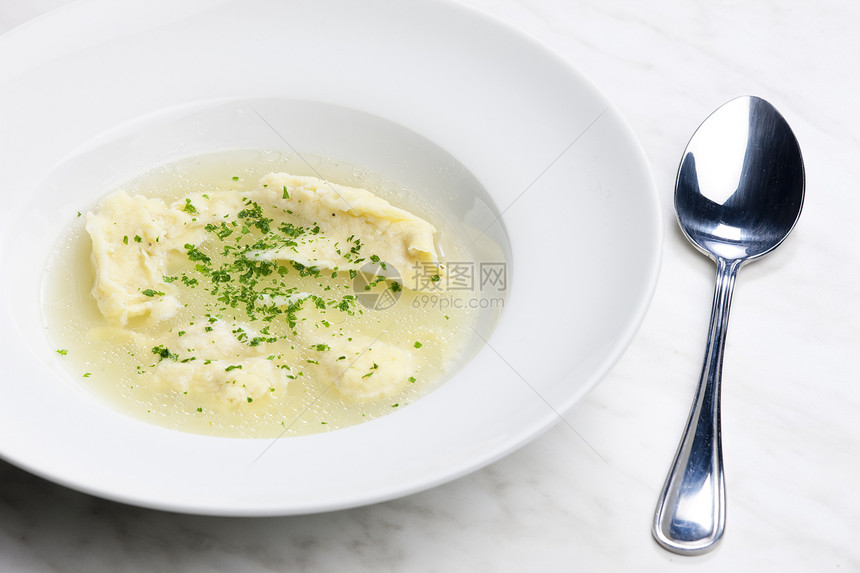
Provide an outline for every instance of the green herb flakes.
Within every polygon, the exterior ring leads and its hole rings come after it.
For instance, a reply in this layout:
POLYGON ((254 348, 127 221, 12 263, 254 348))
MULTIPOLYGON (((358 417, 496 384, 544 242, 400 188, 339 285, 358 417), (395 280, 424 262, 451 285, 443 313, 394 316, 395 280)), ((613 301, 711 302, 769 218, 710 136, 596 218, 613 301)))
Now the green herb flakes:
POLYGON ((159 345, 152 348, 151 352, 159 356, 159 363, 161 360, 168 359, 174 361, 178 361, 178 355, 172 353, 169 349, 162 345, 159 345))

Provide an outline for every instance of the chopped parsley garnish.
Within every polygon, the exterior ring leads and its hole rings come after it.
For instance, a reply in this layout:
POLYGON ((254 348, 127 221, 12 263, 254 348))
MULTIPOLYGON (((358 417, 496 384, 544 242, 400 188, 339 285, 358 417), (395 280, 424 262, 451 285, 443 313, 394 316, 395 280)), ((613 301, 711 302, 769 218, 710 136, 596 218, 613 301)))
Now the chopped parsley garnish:
POLYGON ((174 361, 178 361, 178 355, 172 353, 169 349, 162 345, 160 345, 152 348, 152 353, 159 356, 159 363, 161 360, 168 359, 174 361))
POLYGON ((231 279, 231 275, 227 271, 219 269, 210 273, 210 276, 213 282, 217 283, 220 282, 229 282, 231 279))
POLYGON ((223 222, 221 222, 220 225, 215 225, 211 223, 206 224, 204 227, 206 231, 214 233, 222 240, 229 236, 233 233, 233 229, 231 229, 223 222))
POLYGON ((207 255, 203 253, 193 245, 189 243, 184 245, 189 260, 194 261, 201 261, 207 263, 211 261, 211 258, 207 255))
POLYGON ((165 293, 160 291, 158 291, 151 289, 146 289, 142 291, 142 294, 148 297, 163 296, 165 295, 165 293))
POLYGON ((246 219, 246 224, 249 223, 265 234, 269 232, 272 219, 264 217, 262 211, 262 207, 255 202, 251 202, 248 206, 237 214, 238 219, 246 219))
POLYGON ((59 349, 55 351, 60 355, 65 356, 68 354, 68 350, 66 349, 59 349))

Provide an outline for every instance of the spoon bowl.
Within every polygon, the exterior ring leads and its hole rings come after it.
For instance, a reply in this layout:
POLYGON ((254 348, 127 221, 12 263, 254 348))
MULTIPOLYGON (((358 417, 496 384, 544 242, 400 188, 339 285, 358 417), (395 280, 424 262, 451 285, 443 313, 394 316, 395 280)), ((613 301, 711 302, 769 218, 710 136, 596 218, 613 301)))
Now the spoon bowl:
POLYGON ((729 101, 708 117, 693 135, 683 155, 675 187, 675 206, 680 227, 691 243, 717 263, 717 278, 703 369, 688 421, 658 504, 652 531, 657 543, 678 554, 694 555, 713 549, 722 537, 725 525, 725 486, 723 472, 720 421, 720 392, 723 356, 731 299, 737 273, 741 266, 770 252, 782 243, 794 227, 801 213, 805 190, 804 166, 798 142, 786 121, 773 106, 761 98, 746 96, 729 101))
POLYGON ((705 254, 713 258, 753 260, 773 250, 787 237, 799 218, 804 196, 804 169, 799 145, 788 124, 774 107, 765 100, 755 97, 742 97, 731 100, 715 111, 698 129, 686 148, 678 174, 675 192, 675 205, 679 223, 686 237, 705 254))

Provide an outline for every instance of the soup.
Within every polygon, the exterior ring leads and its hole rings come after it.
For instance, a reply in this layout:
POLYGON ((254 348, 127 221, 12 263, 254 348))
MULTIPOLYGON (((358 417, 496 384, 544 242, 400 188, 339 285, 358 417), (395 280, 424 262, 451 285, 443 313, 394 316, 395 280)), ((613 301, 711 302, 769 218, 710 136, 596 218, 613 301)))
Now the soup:
POLYGON ((336 162, 319 161, 315 168, 301 160, 273 153, 233 152, 188 158, 143 175, 117 189, 79 217, 50 264, 46 278, 46 315, 50 332, 68 369, 99 396, 121 411, 150 422, 184 431, 234 437, 272 437, 329 431, 369 420, 404 408, 437 385, 456 368, 473 333, 478 309, 474 290, 458 288, 449 266, 473 261, 464 229, 452 228, 452 218, 431 209, 414 194, 379 175, 336 162))

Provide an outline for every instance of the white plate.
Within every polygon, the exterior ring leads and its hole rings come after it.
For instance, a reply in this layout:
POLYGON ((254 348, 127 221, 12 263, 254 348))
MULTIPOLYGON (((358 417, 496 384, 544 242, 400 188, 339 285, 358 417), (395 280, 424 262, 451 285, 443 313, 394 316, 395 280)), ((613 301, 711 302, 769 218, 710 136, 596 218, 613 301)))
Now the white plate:
POLYGON ((659 268, 661 230, 656 195, 643 154, 616 110, 571 65, 527 37, 471 9, 450 2, 222 0, 136 0, 124 2, 93 0, 48 15, 0 37, 0 171, 3 177, 0 211, 0 365, 0 456, 43 477, 101 496, 144 506, 205 514, 252 515, 298 514, 344 508, 397 497, 443 483, 498 459, 546 430, 604 376, 632 338, 648 306, 659 268), (360 426, 313 436, 272 441, 214 438, 169 431, 116 413, 91 396, 61 368, 41 318, 39 296, 44 265, 64 227, 123 175, 181 154, 261 143, 257 132, 231 127, 229 119, 265 105, 272 114, 295 105, 311 105, 402 127, 391 140, 354 137, 353 125, 320 113, 321 130, 301 144, 301 151, 346 154, 345 162, 375 161, 386 146, 398 148, 392 176, 435 169, 419 142, 427 140, 453 156, 486 189, 500 213, 510 246, 503 245, 509 264, 509 288, 500 324, 474 359, 439 389, 404 410, 360 426))

